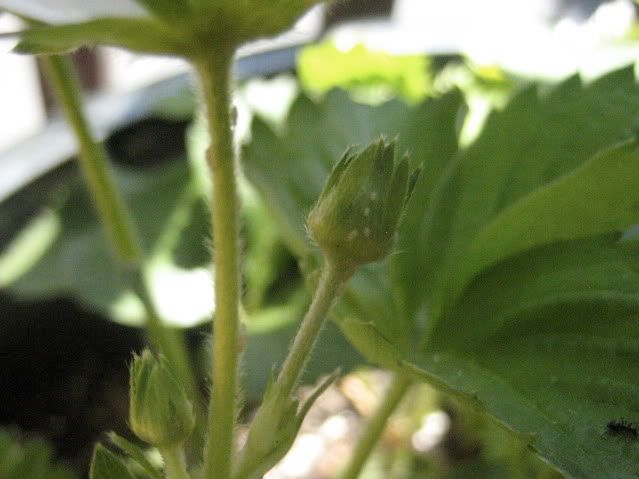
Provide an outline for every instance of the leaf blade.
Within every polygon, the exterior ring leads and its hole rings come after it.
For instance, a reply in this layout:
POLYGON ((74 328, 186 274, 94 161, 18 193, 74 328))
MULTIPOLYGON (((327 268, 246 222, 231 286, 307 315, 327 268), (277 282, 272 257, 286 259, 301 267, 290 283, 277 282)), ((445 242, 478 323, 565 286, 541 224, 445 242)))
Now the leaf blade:
POLYGON ((462 273, 457 275, 456 283, 451 287, 453 295, 462 289, 466 281, 479 271, 503 259, 548 243, 582 238, 612 232, 622 232, 639 221, 639 142, 634 139, 600 153, 572 172, 534 191, 516 202, 497 216, 472 240, 462 273))
POLYGON ((20 32, 17 36, 21 39, 13 51, 18 53, 33 54, 58 54, 67 52, 83 46, 108 45, 118 46, 148 53, 165 54, 183 54, 188 51, 182 43, 176 39, 174 34, 165 28, 161 28, 159 23, 151 19, 119 18, 102 18, 74 24, 36 26, 20 32))

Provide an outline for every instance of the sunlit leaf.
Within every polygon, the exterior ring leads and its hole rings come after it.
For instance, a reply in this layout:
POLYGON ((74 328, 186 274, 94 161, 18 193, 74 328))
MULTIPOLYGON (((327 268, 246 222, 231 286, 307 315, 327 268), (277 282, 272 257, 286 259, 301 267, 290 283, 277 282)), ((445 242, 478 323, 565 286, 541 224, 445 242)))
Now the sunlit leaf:
POLYGON ((390 93, 399 95, 408 100, 417 102, 424 99, 432 81, 429 75, 427 58, 423 55, 396 56, 385 52, 368 50, 364 45, 358 45, 347 51, 340 50, 332 43, 326 43, 306 47, 298 57, 298 74, 302 85, 312 91, 323 93, 336 87, 354 89, 361 95, 369 97, 386 96, 390 93))
MULTIPOLYGON (((412 294, 418 298, 425 294, 432 314, 437 315, 446 286, 453 271, 458 271, 467 256, 467 250, 477 234, 494 218, 523 197, 563 175, 570 173, 600 150, 634 136, 639 120, 639 88, 635 82, 632 69, 622 69, 584 86, 578 78, 571 78, 544 95, 539 95, 536 88, 528 88, 516 96, 505 109, 490 116, 480 137, 460 155, 446 173, 446 178, 440 182, 428 209, 415 202, 406 215, 420 225, 416 236, 405 244, 407 255, 415 260, 406 271, 410 273, 402 280, 404 289, 414 293, 414 287, 423 288, 423 293, 412 294), (414 279, 414 270, 422 271, 423 279, 417 286, 414 279)), ((413 310, 418 307, 418 301, 412 305, 413 310)))

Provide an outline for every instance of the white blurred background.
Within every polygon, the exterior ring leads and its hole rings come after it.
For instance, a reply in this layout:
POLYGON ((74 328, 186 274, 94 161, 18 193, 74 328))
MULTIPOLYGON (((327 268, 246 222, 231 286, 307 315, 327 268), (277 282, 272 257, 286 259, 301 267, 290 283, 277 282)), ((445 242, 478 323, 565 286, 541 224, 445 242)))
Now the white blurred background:
MULTIPOLYGON (((387 1, 381 0, 370 4, 392 4, 389 16, 339 24, 329 31, 338 47, 346 49, 363 42, 370 48, 388 50, 393 52, 435 54, 461 53, 479 64, 500 66, 509 71, 535 78, 561 78, 578 71, 588 77, 634 61, 639 57, 639 49, 632 43, 620 46, 618 39, 625 37, 634 24, 636 8, 631 0, 482 0, 403 0, 387 1)), ((0 154, 39 131, 47 121, 47 98, 34 58, 10 54, 13 42, 5 39, 0 41, 0 154)), ((83 53, 81 73, 89 90, 95 93, 110 94, 130 91, 187 70, 185 64, 177 59, 140 56, 109 47, 83 53)), ((317 35, 324 11, 318 8, 295 28, 293 38, 317 35)), ((21 23, 11 15, 0 15, 0 32, 18 31, 21 23)))

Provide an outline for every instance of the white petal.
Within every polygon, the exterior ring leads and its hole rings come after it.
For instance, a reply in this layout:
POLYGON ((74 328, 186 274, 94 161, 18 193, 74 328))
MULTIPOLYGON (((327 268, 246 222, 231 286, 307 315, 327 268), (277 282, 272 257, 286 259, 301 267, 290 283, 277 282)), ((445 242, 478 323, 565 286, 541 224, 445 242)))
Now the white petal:
POLYGON ((140 5, 133 0, 0 0, 0 9, 6 9, 17 14, 48 23, 55 24, 78 23, 97 18, 112 17, 132 17, 136 18, 148 16, 148 12, 140 5))

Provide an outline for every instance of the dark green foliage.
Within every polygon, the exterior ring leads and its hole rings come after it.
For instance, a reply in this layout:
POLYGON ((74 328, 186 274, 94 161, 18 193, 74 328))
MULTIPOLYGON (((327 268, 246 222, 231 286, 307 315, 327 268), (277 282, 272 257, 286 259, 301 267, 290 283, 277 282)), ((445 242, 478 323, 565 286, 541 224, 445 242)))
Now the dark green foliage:
POLYGON ((455 124, 460 105, 452 94, 410 109, 394 101, 376 108, 353 104, 345 95, 333 92, 317 105, 302 97, 293 106, 283 135, 279 137, 258 120, 254 123, 253 142, 245 148, 246 170, 288 233, 290 244, 301 257, 313 252, 301 230, 302 221, 331 165, 348 144, 365 142, 379 132, 399 136, 399 148, 409 149, 423 170, 410 200, 391 267, 381 264, 358 273, 338 312, 339 324, 353 343, 373 362, 405 369, 474 407, 486 410, 519 436, 520 440, 570 476, 589 478, 634 478, 639 471, 639 442, 618 440, 607 433, 607 424, 622 417, 634 424, 639 418, 639 243, 632 236, 620 242, 621 234, 639 221, 639 155, 634 137, 639 121, 639 89, 629 68, 610 74, 586 86, 573 77, 542 96, 534 87, 518 93, 504 109, 490 116, 475 143, 457 153, 455 124))

